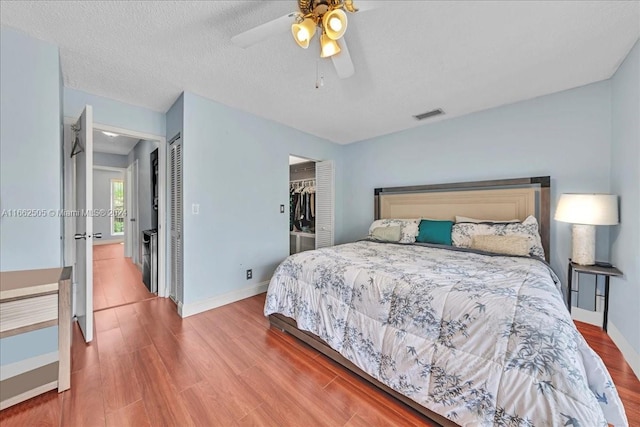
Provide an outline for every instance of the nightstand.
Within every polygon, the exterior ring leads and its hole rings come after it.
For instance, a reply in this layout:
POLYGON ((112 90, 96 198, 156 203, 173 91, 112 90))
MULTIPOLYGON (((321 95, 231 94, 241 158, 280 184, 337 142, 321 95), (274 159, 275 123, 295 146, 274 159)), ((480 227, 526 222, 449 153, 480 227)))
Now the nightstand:
MULTIPOLYGON (((605 267, 596 265, 580 265, 573 262, 569 258, 568 275, 568 285, 567 300, 569 312, 571 312, 571 298, 573 290, 572 287, 573 274, 576 273, 591 274, 596 276, 596 284, 597 282, 597 276, 605 276, 605 281, 604 305, 603 318, 603 327, 604 331, 607 331, 609 296, 609 285, 611 276, 620 276, 623 274, 620 270, 613 266, 609 267, 605 267)), ((602 296, 597 294, 597 285, 596 288, 596 296, 602 296)))

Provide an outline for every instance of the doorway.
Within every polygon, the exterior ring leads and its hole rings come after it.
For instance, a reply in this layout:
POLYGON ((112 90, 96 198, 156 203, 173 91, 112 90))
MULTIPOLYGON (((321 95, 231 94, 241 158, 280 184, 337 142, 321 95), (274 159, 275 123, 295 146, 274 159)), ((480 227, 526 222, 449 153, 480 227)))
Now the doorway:
POLYGON ((333 161, 318 161, 294 155, 289 155, 289 227, 290 255, 309 250, 330 246, 334 245, 334 166, 333 161))
POLYGON ((290 155, 289 158, 289 195, 290 193, 289 214, 290 219, 289 223, 290 255, 308 250, 315 249, 316 189, 316 161, 296 156, 290 155))
POLYGON ((134 137, 98 129, 93 130, 93 207, 98 215, 94 216, 94 236, 101 235, 99 239, 93 238, 93 306, 95 311, 154 298, 157 291, 157 285, 144 276, 145 269, 142 231, 157 228, 157 207, 152 205, 152 195, 151 154, 157 151, 159 142, 134 137))
MULTIPOLYGON (((74 265, 73 296, 73 306, 74 314, 78 313, 78 298, 83 298, 83 306, 91 300, 87 312, 139 301, 157 296, 163 297, 167 295, 164 270, 166 251, 166 240, 163 226, 166 216, 166 201, 164 195, 166 171, 165 137, 143 133, 96 123, 92 127, 92 146, 90 159, 93 166, 92 182, 93 218, 92 263, 92 280, 80 280, 76 272, 75 218, 63 218, 64 238, 64 265, 74 265), (144 254, 142 248, 141 231, 151 229, 157 230, 157 289, 152 294, 142 280, 144 254)), ((76 191, 82 183, 76 182, 75 161, 69 154, 73 152, 74 139, 71 124, 75 123, 75 118, 65 118, 63 150, 63 205, 66 212, 82 212, 76 201, 76 191)), ((85 336, 87 342, 92 339, 85 336)))

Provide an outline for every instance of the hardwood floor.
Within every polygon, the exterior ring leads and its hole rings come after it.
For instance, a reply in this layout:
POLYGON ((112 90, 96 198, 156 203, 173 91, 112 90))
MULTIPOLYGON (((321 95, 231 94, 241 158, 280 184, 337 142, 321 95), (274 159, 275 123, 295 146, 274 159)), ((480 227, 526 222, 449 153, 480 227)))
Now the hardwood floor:
POLYGON ((609 372, 616 387, 625 408, 626 413, 630 426, 640 426, 640 382, 618 349, 609 336, 600 327, 576 321, 575 323, 581 333, 585 338, 591 348, 601 357, 609 372))
POLYGON ((149 292, 143 283, 141 273, 136 266, 132 263, 130 258, 124 258, 124 245, 120 243, 97 245, 93 246, 94 288, 93 300, 94 304, 94 310, 101 310, 125 304, 136 302, 155 297, 155 295, 149 292))
MULTIPOLYGON (((384 394, 289 335, 270 327, 262 313, 265 295, 263 294, 184 319, 179 318, 174 304, 167 299, 157 298, 101 311, 95 315, 95 341, 88 345, 84 344, 78 328, 74 326, 72 354, 72 383, 70 391, 60 394, 53 391, 0 412, 1 427, 34 425, 43 426, 275 426, 323 425, 334 426, 421 426, 430 424, 411 409, 384 394)), ((578 327, 605 362, 624 402, 631 425, 639 425, 640 384, 607 335, 595 326, 577 323, 578 327)))

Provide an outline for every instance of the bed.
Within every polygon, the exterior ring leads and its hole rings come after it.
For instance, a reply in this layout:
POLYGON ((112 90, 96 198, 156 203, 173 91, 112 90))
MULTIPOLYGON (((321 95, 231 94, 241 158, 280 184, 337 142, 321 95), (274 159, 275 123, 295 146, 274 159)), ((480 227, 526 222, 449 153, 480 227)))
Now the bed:
MULTIPOLYGON (((439 244, 366 240, 297 254, 287 258, 276 270, 270 283, 264 308, 273 326, 285 330, 441 425, 583 425, 628 425, 617 391, 600 359, 589 347, 575 327, 564 304, 559 279, 541 256, 510 256, 439 244)), ((525 224, 533 215, 540 230, 539 246, 544 246, 544 257, 549 258, 549 177, 381 189, 375 189, 375 219, 412 218, 451 219, 457 215, 500 221, 518 220, 525 224)), ((507 224, 479 225, 503 230, 520 226, 507 224)))

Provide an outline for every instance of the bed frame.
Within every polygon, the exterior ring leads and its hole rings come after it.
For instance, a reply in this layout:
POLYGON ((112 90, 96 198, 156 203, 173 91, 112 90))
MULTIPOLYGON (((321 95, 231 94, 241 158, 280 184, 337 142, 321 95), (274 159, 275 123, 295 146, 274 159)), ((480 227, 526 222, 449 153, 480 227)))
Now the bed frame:
MULTIPOLYGON (((407 218, 454 219, 456 215, 482 219, 505 220, 516 219, 523 220, 530 215, 534 215, 538 221, 546 259, 550 260, 550 176, 538 177, 428 185, 384 188, 375 188, 374 193, 374 219, 395 218, 407 218)), ((317 335, 298 329, 295 320, 279 314, 273 314, 268 317, 271 325, 294 336, 344 367, 415 410, 432 421, 444 426, 458 425, 392 389, 369 375, 332 348, 317 335)))

